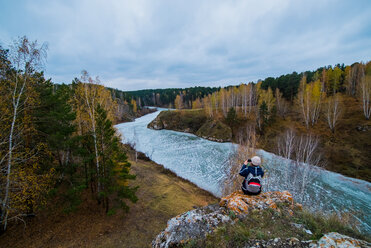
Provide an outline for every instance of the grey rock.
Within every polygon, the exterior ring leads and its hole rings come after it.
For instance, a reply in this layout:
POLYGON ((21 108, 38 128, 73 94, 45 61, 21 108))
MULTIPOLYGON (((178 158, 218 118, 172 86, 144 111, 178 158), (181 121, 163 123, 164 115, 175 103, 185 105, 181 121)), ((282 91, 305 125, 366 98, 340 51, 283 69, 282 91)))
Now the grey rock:
POLYGON ((358 125, 356 128, 356 130, 360 132, 364 132, 369 131, 370 127, 371 126, 365 125, 358 125))
POLYGON ((152 247, 159 248, 176 247, 186 241, 190 239, 205 237, 207 233, 211 233, 215 228, 222 224, 232 222, 232 219, 228 215, 225 209, 216 205, 211 205, 209 206, 189 211, 181 215, 175 217, 169 220, 167 224, 167 228, 158 235, 152 243, 152 247))
POLYGON ((299 241, 298 239, 294 238, 287 239, 275 238, 276 239, 264 240, 257 240, 253 239, 248 241, 245 245, 244 248, 253 248, 251 247, 267 248, 271 247, 278 248, 283 248, 292 247, 305 248, 309 247, 309 245, 311 241, 299 241))
POLYGON ((299 229, 300 229, 306 233, 310 235, 314 234, 312 233, 311 230, 304 228, 306 227, 302 224, 292 223, 292 227, 293 226, 299 229))
POLYGON ((371 243, 344 235, 334 232, 333 232, 325 234, 318 242, 313 242, 310 247, 313 248, 369 248, 371 247, 371 243))

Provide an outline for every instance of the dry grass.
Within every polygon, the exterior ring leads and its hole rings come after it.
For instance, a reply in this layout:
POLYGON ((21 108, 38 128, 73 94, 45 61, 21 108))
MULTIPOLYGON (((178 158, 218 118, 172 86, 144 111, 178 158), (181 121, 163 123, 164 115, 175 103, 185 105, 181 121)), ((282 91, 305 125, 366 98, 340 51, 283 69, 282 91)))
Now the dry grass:
POLYGON ((177 177, 173 174, 166 171, 163 167, 152 162, 138 160, 138 164, 130 160, 132 167, 131 172, 137 175, 137 179, 131 184, 141 186, 136 193, 139 199, 136 204, 130 204, 130 212, 126 214, 120 211, 111 216, 106 215, 102 209, 96 205, 96 201, 88 201, 81 205, 79 210, 68 215, 63 213, 62 209, 54 205, 49 206, 47 210, 41 212, 34 218, 28 222, 27 228, 23 230, 23 224, 11 227, 6 234, 0 237, 1 247, 117 247, 148 247, 155 236, 166 227, 167 220, 175 216, 191 209, 195 206, 204 206, 218 201, 219 200, 207 192, 198 188, 193 184, 177 177))

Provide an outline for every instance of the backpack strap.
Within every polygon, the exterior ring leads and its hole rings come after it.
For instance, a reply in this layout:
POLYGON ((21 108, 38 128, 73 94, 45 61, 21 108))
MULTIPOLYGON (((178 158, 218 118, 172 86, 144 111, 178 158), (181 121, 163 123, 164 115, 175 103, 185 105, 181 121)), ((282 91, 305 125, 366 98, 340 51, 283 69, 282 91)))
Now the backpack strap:
POLYGON ((255 174, 254 176, 251 172, 252 176, 247 180, 250 181, 252 179, 258 179, 260 182, 262 178, 260 175, 259 176, 257 172, 258 166, 256 166, 255 169, 255 174))

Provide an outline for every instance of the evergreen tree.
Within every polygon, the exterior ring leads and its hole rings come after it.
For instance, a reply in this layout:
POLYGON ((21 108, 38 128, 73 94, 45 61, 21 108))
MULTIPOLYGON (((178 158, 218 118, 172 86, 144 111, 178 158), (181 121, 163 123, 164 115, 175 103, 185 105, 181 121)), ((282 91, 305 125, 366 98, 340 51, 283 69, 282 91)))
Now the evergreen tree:
POLYGON ((259 108, 259 114, 263 122, 263 126, 268 124, 270 113, 269 113, 267 105, 265 101, 263 101, 259 108))
POLYGON ((36 89, 39 95, 40 105, 35 112, 35 119, 40 136, 39 138, 44 140, 47 144, 55 159, 58 163, 57 172, 63 177, 64 173, 72 174, 75 169, 72 168, 72 152, 75 148, 75 140, 72 136, 76 129, 75 125, 73 123, 76 117, 75 113, 72 111, 72 107, 68 102, 72 92, 68 86, 63 84, 58 86, 51 83, 50 80, 46 81, 42 80, 37 86, 36 89))
POLYGON ((232 128, 236 125, 237 119, 237 115, 235 110, 232 106, 228 111, 226 119, 226 123, 232 128))
POLYGON ((135 175, 130 175, 130 164, 127 160, 127 156, 120 148, 120 142, 119 137, 116 136, 112 123, 107 117, 106 111, 99 104, 96 109, 97 135, 99 156, 101 167, 101 169, 98 176, 101 183, 101 190, 99 194, 99 197, 103 203, 104 207, 107 213, 109 209, 109 196, 116 191, 118 197, 117 199, 120 203, 121 207, 128 211, 128 207, 123 198, 128 199, 133 202, 137 201, 135 194, 137 187, 129 187, 127 181, 135 179, 135 175))

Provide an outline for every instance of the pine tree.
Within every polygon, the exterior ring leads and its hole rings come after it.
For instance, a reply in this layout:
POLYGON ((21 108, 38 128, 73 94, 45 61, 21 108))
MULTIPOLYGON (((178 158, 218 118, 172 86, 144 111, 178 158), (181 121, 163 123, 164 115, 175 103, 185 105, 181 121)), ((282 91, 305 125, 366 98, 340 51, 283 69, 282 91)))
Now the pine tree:
POLYGON ((72 110, 72 106, 68 103, 72 92, 69 86, 63 84, 58 86, 53 84, 49 81, 42 81, 37 85, 36 89, 39 95, 40 101, 40 106, 35 111, 35 120, 40 139, 47 143, 50 150, 58 164, 57 170, 60 174, 60 179, 63 178, 64 173, 69 172, 69 174, 73 173, 70 168, 72 161, 72 150, 75 149, 75 144, 73 134, 76 130, 76 125, 73 123, 77 115, 72 110))
POLYGON ((99 180, 101 183, 101 190, 98 196, 102 201, 106 212, 108 212, 110 205, 109 197, 112 193, 117 192, 119 198, 117 199, 124 210, 128 210, 128 206, 123 199, 128 199, 133 202, 137 201, 135 194, 137 187, 132 187, 128 186, 127 180, 131 180, 135 179, 135 175, 130 175, 130 164, 127 160, 126 154, 121 150, 119 145, 120 143, 119 137, 117 137, 111 121, 107 117, 106 111, 99 104, 96 109, 97 133, 98 147, 101 169, 98 174, 99 180))
POLYGON ((235 110, 232 106, 228 111, 226 119, 226 123, 232 128, 236 125, 237 119, 237 115, 235 110))

